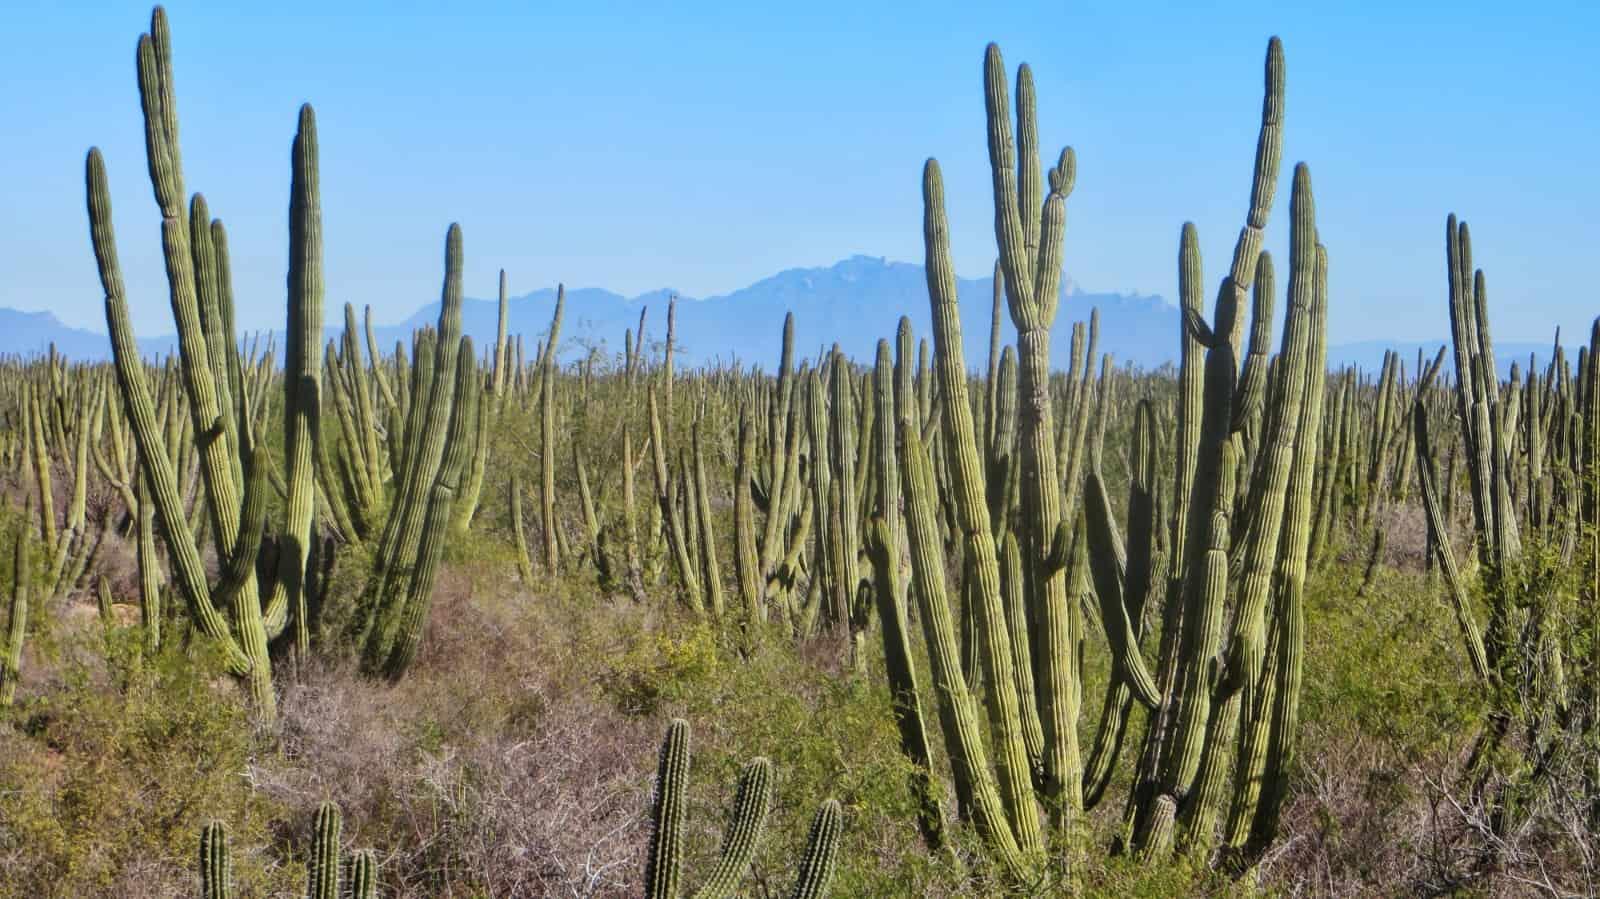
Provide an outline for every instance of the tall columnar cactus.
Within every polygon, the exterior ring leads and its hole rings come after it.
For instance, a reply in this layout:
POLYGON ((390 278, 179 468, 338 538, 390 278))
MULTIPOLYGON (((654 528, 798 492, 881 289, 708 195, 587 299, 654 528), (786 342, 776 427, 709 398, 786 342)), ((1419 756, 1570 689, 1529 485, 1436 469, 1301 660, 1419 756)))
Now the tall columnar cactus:
POLYGON ((753 631, 764 619, 765 608, 762 599, 760 563, 756 540, 755 507, 751 484, 755 459, 755 438, 749 407, 741 404, 738 427, 738 447, 734 478, 735 572, 747 627, 753 631))
POLYGON ((306 587, 311 545, 320 394, 317 354, 321 325, 321 249, 315 118, 309 105, 302 107, 292 151, 288 317, 290 326, 284 409, 288 504, 277 571, 264 583, 239 560, 257 551, 243 540, 253 499, 243 491, 263 481, 245 476, 250 469, 265 463, 253 432, 256 414, 238 355, 225 231, 220 221, 211 220, 205 199, 196 193, 185 208, 174 96, 170 39, 164 11, 155 9, 150 32, 140 37, 137 61, 150 175, 162 217, 162 237, 172 311, 178 327, 180 370, 205 490, 206 521, 219 557, 242 574, 223 596, 212 596, 194 532, 186 526, 173 463, 160 430, 132 332, 117 258, 104 164, 98 149, 89 151, 86 177, 91 234, 104 291, 121 395, 168 546, 181 592, 204 633, 223 644, 230 671, 247 681, 259 713, 269 721, 276 712, 266 642, 293 622, 296 648, 303 657, 308 643, 306 587), (228 612, 218 612, 215 601, 226 598, 228 612))
MULTIPOLYGON (((1553 509, 1539 509, 1540 481, 1518 482, 1518 419, 1528 417, 1524 430, 1542 431, 1543 396, 1521 408, 1520 374, 1513 364, 1510 384, 1501 392, 1489 326, 1484 272, 1472 268, 1468 227, 1451 215, 1447 223, 1446 248, 1451 325, 1457 373, 1454 400, 1471 492, 1475 545, 1481 566, 1477 572, 1488 613, 1480 631, 1470 589, 1451 546, 1446 490, 1438 478, 1438 459, 1430 439, 1426 397, 1419 391, 1413 402, 1412 419, 1419 481, 1434 553, 1440 562, 1471 665, 1489 703, 1487 722, 1468 759, 1466 776, 1474 783, 1474 800, 1483 803, 1493 835, 1499 837, 1518 826, 1526 813, 1523 796, 1549 775, 1548 754, 1572 726, 1572 714, 1583 705, 1589 729, 1600 719, 1600 643, 1581 635, 1600 621, 1600 612, 1575 620, 1552 614, 1563 588, 1544 569, 1552 564, 1539 553, 1523 553, 1523 541, 1552 548, 1556 566, 1575 562, 1580 533, 1591 542, 1596 521, 1596 413, 1600 382, 1595 350, 1600 349, 1600 322, 1579 358, 1576 394, 1561 432, 1567 445, 1555 454, 1553 509), (1570 682, 1565 671, 1574 663, 1588 675, 1580 685, 1570 682), (1501 765, 1498 759, 1507 752, 1521 756, 1521 764, 1501 765), (1588 703, 1576 702, 1575 689, 1589 692, 1588 703), (1531 498, 1525 511, 1520 496, 1531 498)), ((1598 608, 1593 590, 1600 565, 1590 542, 1582 591, 1589 608, 1598 608)), ((1566 386, 1568 375, 1558 372, 1563 359, 1558 353, 1549 371, 1566 386)), ((1543 453, 1542 438, 1534 436, 1519 450, 1543 453)), ((1530 363, 1528 396, 1538 372, 1530 363)), ((1554 387, 1551 402, 1562 402, 1554 387)))
POLYGON ((396 595, 388 609, 393 619, 393 635, 383 667, 383 675, 393 682, 401 677, 414 659, 431 604, 433 588, 449 531, 456 500, 460 493, 470 442, 468 432, 476 418, 482 382, 477 373, 471 338, 462 337, 453 392, 455 397, 446 438, 447 449, 436 480, 428 494, 426 515, 422 522, 414 568, 405 582, 405 593, 396 595))
POLYGON ((497 401, 502 397, 506 389, 511 365, 510 351, 511 347, 508 336, 508 325, 509 303, 507 272, 502 268, 499 273, 498 310, 496 342, 494 349, 492 374, 493 394, 497 401))
POLYGON ((462 237, 459 225, 451 225, 445 239, 445 274, 437 332, 424 331, 417 340, 416 362, 411 371, 411 399, 406 422, 402 463, 396 474, 396 495, 374 555, 373 565, 349 625, 349 633, 362 647, 363 670, 395 677, 404 671, 420 628, 432 587, 429 556, 442 545, 449 526, 448 506, 459 487, 460 468, 465 465, 466 429, 476 416, 476 393, 481 389, 470 339, 461 336, 462 269, 462 237), (446 513, 438 520, 436 506, 446 513))
POLYGON ((4 632, 4 642, 0 644, 0 682, 0 708, 9 707, 14 703, 20 672, 21 657, 26 632, 32 576, 30 568, 25 527, 19 527, 14 538, 11 594, 6 616, 6 628, 4 632))
MULTIPOLYGON (((873 570, 873 591, 881 624, 885 661, 903 751, 914 765, 912 788, 919 801, 919 827, 929 848, 938 848, 943 843, 943 809, 933 777, 933 766, 909 634, 906 584, 901 569, 901 549, 905 542, 900 475, 896 439, 898 420, 894 369, 887 340, 879 340, 874 373, 874 389, 879 410, 872 438, 877 484, 877 509, 867 526, 866 545, 873 570)), ((909 323, 903 319, 900 340, 909 345, 909 323)), ((901 369, 909 380, 909 369, 901 369)))
POLYGON ((858 471, 857 460, 871 456, 860 452, 859 421, 851 385, 852 376, 848 360, 836 344, 832 353, 828 434, 830 442, 829 457, 840 497, 836 528, 831 535, 834 577, 839 619, 849 623, 857 670, 864 670, 865 662, 860 653, 862 637, 870 620, 870 605, 856 602, 862 580, 858 558, 861 536, 859 516, 858 486, 864 486, 865 477, 858 471))
POLYGON ((509 508, 517 560, 518 572, 524 586, 530 586, 533 581, 533 570, 525 534, 522 506, 522 486, 519 478, 513 474, 508 485, 509 508))
POLYGON ((691 535, 682 518, 680 505, 675 500, 666 458, 664 432, 653 389, 648 396, 649 419, 651 434, 650 440, 657 507, 667 535, 670 550, 683 586, 685 603, 694 612, 706 612, 706 603, 700 587, 700 577, 695 557, 690 548, 691 535))
POLYGON ((701 575, 704 587, 707 607, 714 618, 720 619, 724 613, 725 602, 717 553, 713 519, 711 513, 710 490, 706 469, 702 438, 702 422, 698 421, 693 423, 691 438, 693 465, 692 506, 698 526, 698 539, 701 575))
MULTIPOLYGON (((301 107, 299 128, 294 139, 290 213, 290 255, 288 323, 285 364, 285 453, 290 485, 280 556, 280 569, 267 614, 270 620, 280 592, 286 593, 286 603, 294 625, 294 648, 303 661, 310 649, 305 573, 312 548, 315 498, 314 460, 320 448, 321 368, 318 357, 323 321, 322 239, 316 122, 309 104, 301 107)), ((223 353, 231 377, 222 380, 240 390, 237 351, 223 353)), ((214 332, 213 339, 233 340, 231 327, 225 335, 214 332)), ((231 325, 231 307, 227 313, 231 325)))
POLYGON ((543 361, 540 376, 541 522, 544 539, 546 568, 554 573, 560 561, 555 503, 554 414, 555 378, 560 369, 557 363, 557 350, 564 309, 564 285, 558 285, 556 302, 548 335, 541 357, 543 361))
POLYGON ((687 721, 676 719, 670 725, 661 749, 656 782, 656 793, 652 810, 652 832, 645 874, 645 899, 677 899, 681 877, 683 832, 686 813, 686 796, 690 757, 690 730, 687 721))
POLYGON ((1284 79, 1281 46, 1270 42, 1249 209, 1210 322, 1201 316, 1201 272, 1196 231, 1185 225, 1179 255, 1184 339, 1177 408, 1173 530, 1169 540, 1158 504, 1155 408, 1139 406, 1129 523, 1135 552, 1125 546, 1099 469, 1114 369, 1104 358, 1094 379, 1096 322, 1075 331, 1061 429, 1056 429, 1046 347, 1058 297, 1064 203, 1075 173, 1071 151, 1041 180, 1031 78, 1025 66, 1017 76, 1017 135, 1011 132, 1004 68, 993 46, 986 57, 986 99, 1002 285, 1018 335, 1017 443, 1012 450, 1004 355, 993 346, 981 452, 968 399, 939 167, 931 160, 924 171, 925 233, 943 438, 934 460, 927 457, 922 434, 899 415, 913 568, 958 796, 1013 877, 1027 882, 1038 870, 1040 840, 1034 786, 1071 847, 1076 813, 1105 790, 1133 702, 1151 709, 1127 818, 1134 847, 1151 856, 1175 844, 1199 849, 1217 845, 1216 821, 1224 805, 1246 825, 1240 848, 1254 851, 1277 824, 1251 786, 1279 777, 1291 752, 1300 655, 1299 592, 1311 529, 1311 467, 1321 430, 1323 271, 1306 168, 1296 171, 1288 323, 1278 355, 1271 358, 1272 272, 1261 247, 1280 154, 1284 79), (997 767, 991 774, 943 590, 935 496, 948 499, 949 529, 963 560, 971 645, 980 649, 997 767), (1111 647, 1112 678, 1088 772, 1080 771, 1077 738, 1082 611, 1078 599, 1092 588, 1111 647), (1162 631, 1155 669, 1146 666, 1140 647, 1146 605, 1159 605, 1162 631), (1243 294, 1254 287, 1254 318, 1245 363, 1243 294), (1036 702, 1042 733, 1034 738, 1027 719, 1036 702), (1234 759, 1243 729, 1247 752, 1234 759), (940 458, 947 481, 935 482, 940 458), (1030 784, 1031 762, 1043 777, 1030 784), (1035 680, 1014 676, 1024 666, 1035 680))
MULTIPOLYGON (((1049 338, 1059 301, 1066 204, 1075 180, 1075 157, 1070 147, 1063 150, 1048 179, 1048 194, 1041 179, 1034 90, 1030 68, 1024 64, 1017 71, 1015 140, 1011 128, 1005 68, 998 46, 990 44, 985 55, 985 100, 996 239, 1009 311, 1017 332, 1021 397, 1018 442, 1023 523, 1018 542, 1030 569, 1028 606, 1037 610, 1039 664, 1035 664, 1045 747, 1043 762, 1045 795, 1058 826, 1070 826, 1081 805, 1081 764, 1076 729, 1079 687, 1070 659, 1080 636, 1069 602, 1064 569, 1043 564, 1063 518, 1057 468, 1054 412, 1049 391, 1049 338)), ((961 412, 952 408, 953 380, 965 380, 964 370, 940 364, 941 386, 945 390, 947 427, 955 457, 952 472, 963 472, 976 461, 969 457, 961 412)), ((959 362, 959 324, 954 315, 955 293, 942 283, 934 302, 951 310, 934 316, 949 323, 935 328, 939 355, 959 362)), ((988 589, 990 562, 981 536, 972 549, 985 611, 991 604, 988 589)), ((963 512, 963 527, 991 531, 983 517, 963 512)), ((976 485, 956 484, 964 505, 977 499, 976 485)), ((1022 820, 1019 833, 1025 846, 1035 842, 1029 822, 1022 820)), ((983 627, 1003 634, 1003 625, 995 620, 983 627)), ((1011 674, 991 671, 996 680, 1011 674)), ((930 296, 935 292, 930 264, 930 296)), ((1013 659, 1012 664, 1030 664, 1029 660, 1013 659)), ((1030 801, 1023 819, 1033 815, 1030 801)))
MULTIPOLYGON (((924 172, 925 236, 929 290, 934 314, 941 406, 950 455, 950 469, 964 552, 969 557, 974 581, 972 591, 985 671, 990 689, 990 722, 996 736, 997 769, 1005 810, 1001 823, 1011 831, 1023 857, 1036 860, 1043 850, 1043 842, 1032 791, 1031 766, 1023 738, 1012 651, 1000 594, 998 561, 969 400, 953 269, 950 257, 943 199, 943 184, 937 162, 929 159, 924 172)), ((1051 785, 1051 777, 1069 769, 1077 780, 1077 734, 1058 720, 1054 729, 1048 719, 1076 706, 1070 641, 1059 647, 1061 655, 1052 655, 1047 647, 1041 650, 1056 661, 1047 666, 1040 684, 1045 718, 1047 796, 1058 799, 1063 790, 1051 785), (1066 695, 1053 695, 1053 687, 1060 687, 1066 695)), ((1042 629, 1049 634, 1049 611, 1039 610, 1042 629)), ((1062 629, 1070 624, 1063 586, 1062 629)), ((1040 635, 1040 646, 1053 647, 1048 636, 1040 635)), ((1041 567, 1036 576, 1044 579, 1052 573, 1041 567)))
POLYGON ((330 801, 319 806, 315 819, 308 869, 307 899, 341 899, 340 882, 341 869, 340 854, 340 841, 342 826, 342 818, 338 805, 330 801))
MULTIPOLYGON (((1037 860, 1020 846, 992 772, 974 698, 961 671, 960 648, 945 585, 945 559, 934 510, 935 480, 917 422, 908 414, 913 401, 900 390, 896 400, 908 543, 913 573, 913 595, 917 598, 937 701, 958 797, 973 811, 973 819, 983 837, 997 850, 1010 873, 1019 880, 1031 880, 1037 860)), ((1016 689, 1009 673, 1001 685, 1016 689)), ((902 356, 898 364, 902 369, 910 363, 902 356)))
POLYGON ((202 829, 199 844, 200 899, 232 899, 232 875, 230 854, 225 826, 219 822, 211 822, 202 829))

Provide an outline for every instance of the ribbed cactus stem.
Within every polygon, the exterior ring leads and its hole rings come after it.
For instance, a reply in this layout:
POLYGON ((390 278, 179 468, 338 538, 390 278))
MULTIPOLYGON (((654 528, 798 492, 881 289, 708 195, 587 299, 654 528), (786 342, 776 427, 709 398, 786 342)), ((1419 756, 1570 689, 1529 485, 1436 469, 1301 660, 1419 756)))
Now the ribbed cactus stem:
POLYGON ((315 819, 308 869, 307 899, 342 899, 340 889, 340 840, 342 825, 342 818, 338 804, 324 801, 319 807, 315 819))
MULTIPOLYGON (((947 737, 947 749, 959 796, 969 800, 980 835, 991 845, 1013 877, 1020 881, 1032 880, 1035 860, 1020 848, 990 768, 976 703, 961 672, 959 643, 945 585, 945 558, 933 505, 937 489, 931 466, 916 423, 902 419, 899 426, 910 553, 914 578, 914 589, 929 655, 933 683, 947 737)), ((1015 690, 1008 673, 1006 685, 1015 690)))
MULTIPOLYGON (((848 619, 853 635, 865 631, 870 606, 856 607, 857 588, 862 580, 858 563, 858 554, 861 544, 857 494, 858 422, 851 387, 851 375, 848 360, 836 344, 832 355, 831 392, 829 434, 831 442, 830 457, 835 467, 837 486, 841 501, 838 507, 838 529, 831 535, 835 545, 835 583, 841 617, 848 619)), ((865 665, 859 655, 856 660, 858 671, 865 665)))
MULTIPOLYGON (((116 247, 109 193, 103 157, 98 149, 90 149, 86 161, 86 190, 92 240, 105 299, 105 308, 120 392, 143 472, 149 483, 149 495, 163 522, 182 522, 186 519, 175 463, 147 383, 146 369, 133 334, 116 247)), ((193 619, 207 636, 222 646, 231 673, 242 678, 250 674, 254 663, 235 638, 227 619, 212 603, 207 572, 192 531, 184 527, 163 528, 173 575, 193 619)), ((175 403, 165 406, 169 414, 177 408, 175 403)), ((168 421, 177 421, 175 414, 168 415, 168 421)))
MULTIPOLYGON (((1078 636, 1067 593, 1065 572, 1040 567, 1051 539, 1063 519, 1058 473, 1054 412, 1049 391, 1049 336, 1059 301, 1066 199, 1075 181, 1075 157, 1068 147, 1050 173, 1048 194, 1041 183, 1034 89, 1029 66, 1019 66, 1016 78, 1016 141, 1011 130, 1005 66, 997 46, 990 44, 985 55, 985 99, 995 230, 1010 316, 1017 329, 1020 376, 1019 450, 1024 529, 1019 536, 1026 563, 1034 567, 1029 580, 1029 607, 1037 609, 1036 674, 1045 744, 1044 790, 1057 826, 1070 827, 1081 807, 1081 764, 1077 739, 1078 685, 1071 661, 1078 636)), ((965 454, 962 424, 950 422, 957 455, 965 454)), ((941 363, 941 387, 949 392, 958 372, 941 363)), ((987 560, 979 537, 976 558, 980 581, 986 580, 987 560)), ((1020 835, 1025 848, 1035 843, 1025 820, 1020 835)), ((939 340, 940 358, 951 352, 949 340, 939 340)), ((962 413, 946 401, 945 414, 962 413)), ((935 283, 930 264, 930 290, 935 283)), ((958 461, 953 472, 966 466, 958 461)))
POLYGON ((427 512, 422 524, 415 564, 399 604, 395 633, 382 673, 391 681, 399 680, 414 659, 431 605, 434 584, 449 534, 455 500, 460 492, 470 444, 468 433, 476 417, 483 380, 478 376, 471 337, 460 337, 450 417, 445 437, 446 448, 437 479, 429 492, 427 512))
POLYGON ((386 665, 405 614, 410 582, 422 548, 433 488, 439 478, 450 434, 461 339, 463 241, 460 226, 453 224, 447 230, 445 245, 445 269, 436 337, 421 331, 412 374, 412 396, 406 428, 404 457, 396 476, 398 492, 381 538, 354 625, 363 630, 363 667, 375 673, 386 665))
POLYGON ((756 536, 755 507, 751 484, 755 459, 755 436, 748 405, 741 405, 738 427, 738 447, 734 481, 735 571, 747 627, 754 629, 764 620, 764 608, 761 598, 761 575, 756 536))
POLYGON ((691 500, 695 506, 699 532, 699 543, 702 575, 708 607, 714 618, 720 619, 724 612, 725 602, 717 553, 715 528, 711 513, 709 483, 706 471, 700 420, 693 424, 691 437, 693 461, 693 496, 691 500))
MULTIPOLYGON (((1247 753, 1265 745, 1267 720, 1258 691, 1267 657, 1267 605, 1279 568, 1279 557, 1291 477, 1302 441, 1314 441, 1321 421, 1304 422, 1302 411, 1317 339, 1316 279, 1318 270, 1315 221, 1308 171, 1303 166, 1297 167, 1291 204, 1291 266, 1287 316, 1261 446, 1262 454, 1249 498, 1244 540, 1233 554, 1240 559, 1241 578, 1221 689, 1212 690, 1216 704, 1208 725, 1195 795, 1182 811, 1180 844, 1192 846, 1209 840, 1241 709, 1251 713, 1244 745, 1247 753)), ((1259 771, 1260 759, 1240 758, 1241 773, 1259 771)))
POLYGON ((16 529, 13 546, 12 589, 6 616, 6 628, 0 656, 0 708, 9 707, 14 703, 21 667, 21 657, 26 631, 32 580, 25 527, 16 529))
POLYGON ((497 400, 504 394, 510 369, 510 345, 508 339, 509 298, 507 272, 503 269, 499 270, 498 290, 498 310, 496 339, 494 350, 492 374, 493 394, 497 400))
MULTIPOLYGON (((285 454, 289 488, 286 518, 280 542, 279 571, 268 607, 285 602, 294 625, 294 649, 303 663, 308 657, 310 636, 304 581, 311 549, 314 508, 314 459, 320 450, 321 372, 319 353, 323 328, 322 240, 316 121, 310 104, 300 108, 298 129, 293 143, 290 215, 290 255, 288 321, 284 378, 285 454)), ((233 352, 230 332, 228 352, 233 352)))
POLYGON ((769 759, 758 757, 746 765, 740 777, 733 807, 724 836, 720 858, 702 886, 694 894, 694 899, 730 899, 749 870, 771 805, 772 785, 772 766, 769 759))
POLYGON ((211 822, 203 827, 200 837, 199 854, 200 899, 232 899, 231 862, 225 826, 219 822, 211 822))
POLYGON ((663 366, 664 400, 670 415, 672 407, 674 372, 674 354, 676 342, 676 308, 677 298, 675 294, 669 298, 666 334, 663 359, 663 366))
POLYGON ((657 503, 660 517, 665 526, 669 544, 683 588, 686 603, 692 611, 701 612, 706 610, 694 555, 690 551, 688 534, 682 518, 680 505, 675 501, 672 483, 666 460, 664 445, 664 431, 658 410, 655 393, 652 389, 648 397, 649 420, 651 432, 650 443, 657 503))
POLYGON ((671 722, 661 749, 652 814, 652 830, 645 874, 645 899, 678 899, 682 862, 683 833, 685 824, 690 756, 690 730, 687 721, 676 719, 671 722))
POLYGON ((348 882, 350 899, 377 899, 377 863, 375 853, 371 849, 357 851, 351 855, 348 882))
MULTIPOLYGON (((1022 727, 1011 646, 1000 593, 998 561, 968 394, 956 292, 944 206, 942 178, 936 160, 927 161, 924 172, 924 223, 928 286, 934 320, 940 393, 954 497, 964 552, 971 554, 978 624, 990 698, 990 723, 996 739, 997 769, 1009 826, 1023 855, 1032 859, 1042 852, 1043 843, 1022 727)), ((1061 587, 1060 627, 1052 631, 1050 610, 1040 608, 1046 634, 1040 639, 1043 653, 1059 648, 1062 656, 1046 665, 1042 685, 1046 750, 1046 792, 1060 804, 1055 813, 1065 818, 1079 805, 1075 673, 1069 662, 1075 640, 1057 647, 1049 634, 1071 635, 1061 578, 1041 571, 1038 576, 1061 587), (1072 785, 1051 782, 1069 771, 1072 785)), ((1031 383, 1024 362, 1023 395, 1028 397, 1030 383, 1044 385, 1046 375, 1031 383)), ((1050 429, 1027 431, 1048 442, 1050 429)), ((930 500, 937 495, 930 479, 926 489, 930 500)), ((909 455, 911 443, 902 435, 909 455)), ((1024 477, 1031 470, 1024 461, 1024 477)), ((1060 203, 1056 202, 1058 228, 1060 203)))
POLYGON ((830 799, 824 802, 814 818, 808 838, 807 846, 795 887, 790 894, 790 899, 825 899, 829 892, 836 864, 843 826, 842 808, 836 800, 830 799))
POLYGON ((555 504, 555 443, 554 420, 555 378, 559 370, 556 359, 565 301, 564 285, 558 285, 555 308, 542 358, 540 413, 541 479, 541 520, 544 537, 546 568, 552 572, 556 571, 560 561, 555 504))
POLYGON ((53 548, 58 544, 57 527, 54 510, 54 493, 51 472, 50 454, 47 446, 45 421, 37 395, 32 385, 24 385, 24 396, 28 456, 35 478, 39 501, 39 513, 40 538, 47 547, 53 548))
POLYGON ((511 523, 517 557, 518 573, 525 587, 533 583, 533 571, 525 534, 522 506, 522 486, 519 478, 514 474, 510 480, 508 488, 511 523))

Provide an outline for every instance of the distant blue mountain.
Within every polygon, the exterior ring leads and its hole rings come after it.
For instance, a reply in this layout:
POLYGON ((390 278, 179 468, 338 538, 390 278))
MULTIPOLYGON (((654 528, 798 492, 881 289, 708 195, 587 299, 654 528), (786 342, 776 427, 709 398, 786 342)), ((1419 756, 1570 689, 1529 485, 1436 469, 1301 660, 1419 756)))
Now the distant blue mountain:
MULTIPOLYGON (((700 299, 680 296, 677 306, 677 354, 684 365, 733 360, 771 372, 779 359, 784 313, 795 312, 797 355, 810 358, 836 342, 853 358, 870 361, 878 338, 893 338, 900 315, 909 315, 918 338, 931 337, 931 319, 923 266, 857 255, 827 267, 789 269, 728 294, 700 299)), ((1159 296, 1085 292, 1065 283, 1052 336, 1052 362, 1058 368, 1068 364, 1073 321, 1086 321, 1094 308, 1100 311, 1100 348, 1122 362, 1152 369, 1174 360, 1178 342, 1178 311, 1159 296)), ((568 290, 560 356, 569 361, 582 358, 591 347, 620 356, 625 330, 637 328, 641 310, 646 310, 645 338, 655 354, 664 340, 668 299, 676 293, 666 288, 628 297, 597 287, 568 290)), ((44 354, 52 343, 69 359, 98 360, 110 357, 106 335, 63 325, 52 313, 0 309, 0 355, 44 354)), ((966 362, 973 370, 986 366, 993 293, 992 278, 958 279, 966 362)), ((1429 361, 1442 342, 1366 342, 1330 346, 1329 366, 1355 364, 1373 373, 1381 366, 1384 349, 1398 349, 1411 375, 1419 346, 1429 361)), ((554 305, 555 288, 543 288, 509 301, 509 330, 523 336, 527 355, 546 331, 554 305)), ((463 327, 483 353, 493 346, 498 314, 495 300, 467 299, 463 307, 463 327)), ((376 328, 385 349, 410 338, 413 329, 437 321, 438 302, 425 304, 401 323, 376 328)), ((1544 363, 1550 356, 1550 344, 1502 343, 1495 350, 1502 377, 1515 360, 1525 367, 1530 351, 1544 363)), ((141 350, 150 355, 169 352, 176 341, 169 335, 140 340, 141 350)), ((1013 343, 1016 336, 1008 314, 1002 314, 1003 341, 1013 343)), ((328 322, 339 322, 341 301, 328 299, 328 322)))
MULTIPOLYGON (((51 312, 29 312, 0 307, 0 354, 26 357, 46 354, 53 344, 59 354, 73 360, 96 361, 110 358, 110 343, 106 333, 68 327, 51 312)), ((165 354, 175 343, 175 337, 166 336, 139 341, 140 351, 146 355, 165 354)))
MULTIPOLYGON (((909 315, 918 338, 931 336, 931 315, 923 266, 857 255, 826 268, 789 269, 727 295, 698 299, 680 296, 677 304, 675 352, 689 364, 735 360, 771 371, 779 360, 784 315, 794 311, 797 355, 810 358, 836 341, 845 352, 858 360, 871 360, 878 338, 894 339, 900 315, 909 315)), ((1100 347, 1122 360, 1153 368, 1168 360, 1177 344, 1178 311, 1157 296, 1083 293, 1068 286, 1063 291, 1052 342, 1052 359, 1062 366, 1068 361, 1072 321, 1087 320, 1093 307, 1100 310, 1100 347)), ((653 345, 665 339, 667 304, 674 291, 663 289, 628 298, 603 289, 569 289, 561 341, 563 359, 580 358, 590 345, 620 354, 625 329, 637 329, 640 309, 646 309, 646 341, 653 345)), ((986 365, 992 306, 992 278, 958 280, 967 364, 974 369, 986 365)), ((547 331, 556 291, 546 288, 510 300, 509 328, 527 341, 547 331)), ((497 325, 497 303, 468 299, 463 306, 464 330, 482 346, 492 344, 497 325)), ((414 328, 437 320, 438 303, 423 307, 399 326, 377 329, 386 344, 408 336, 414 328)), ((1003 315, 1003 341, 1016 341, 1008 313, 1003 315)))

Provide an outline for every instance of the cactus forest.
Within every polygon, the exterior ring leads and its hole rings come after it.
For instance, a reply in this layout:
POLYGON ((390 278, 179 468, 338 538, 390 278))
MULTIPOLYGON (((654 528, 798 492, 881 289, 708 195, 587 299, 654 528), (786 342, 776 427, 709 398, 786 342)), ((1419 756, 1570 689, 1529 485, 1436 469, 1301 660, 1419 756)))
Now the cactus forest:
POLYGON ((1101 350, 1098 312, 1062 300, 1074 189, 1098 177, 1070 148, 1042 147, 1034 73, 988 44, 981 69, 994 241, 993 305, 964 311, 990 328, 966 340, 944 170, 930 157, 920 171, 926 298, 865 356, 795 342, 803 305, 769 323, 782 355, 732 363, 685 360, 675 301, 642 305, 615 353, 568 336, 584 310, 560 289, 539 333, 509 333, 510 282, 546 274, 500 272, 498 335, 475 344, 462 321, 473 235, 445 221, 437 321, 388 346, 376 336, 373 310, 327 296, 318 113, 302 105, 290 141, 287 296, 276 337, 238 328, 224 185, 187 181, 180 135, 185 36, 158 6, 134 58, 145 160, 86 149, 82 195, 112 361, 91 363, 55 351, 0 359, 0 896, 758 896, 1597 895, 1600 869, 1600 318, 1572 357, 1562 344, 1499 369, 1492 335, 1500 323, 1465 222, 1445 208, 1443 252, 1430 316, 1448 340, 1413 360, 1391 350, 1376 371, 1331 363, 1327 330, 1340 251, 1319 235, 1312 147, 1286 146, 1284 121, 1298 114, 1285 44, 1266 39, 1258 116, 1239 110, 1256 139, 1230 184, 1243 218, 1220 266, 1203 266, 1201 233, 1174 213, 1178 324, 1158 340, 1176 363, 1142 368, 1101 350), (159 236, 166 297, 131 293, 118 256, 137 228, 159 236), (171 353, 142 349, 133 311, 169 308, 177 331, 171 353), (111 209, 112 185, 147 178, 156 204, 111 209), (1070 354, 1052 358, 1052 334, 1070 335, 1070 354))

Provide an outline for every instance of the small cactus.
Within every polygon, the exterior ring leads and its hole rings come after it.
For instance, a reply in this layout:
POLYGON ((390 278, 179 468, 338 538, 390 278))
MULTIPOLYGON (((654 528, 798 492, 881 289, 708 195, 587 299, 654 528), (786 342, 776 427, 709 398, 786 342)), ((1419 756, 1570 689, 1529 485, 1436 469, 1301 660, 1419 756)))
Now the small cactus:
MULTIPOLYGON (((690 761, 690 727, 683 719, 672 720, 662 745, 652 812, 652 832, 645 873, 645 896, 649 899, 679 899, 683 864, 682 852, 690 761)), ((724 836, 719 860, 695 894, 693 899, 730 899, 749 870, 771 803, 772 764, 759 756, 744 767, 724 836)), ((841 819, 838 803, 829 799, 817 817, 794 896, 798 899, 822 899, 826 896, 838 848, 841 819)))
POLYGON ((201 832, 199 851, 200 899, 232 899, 231 862, 225 826, 218 821, 205 825, 201 832))

